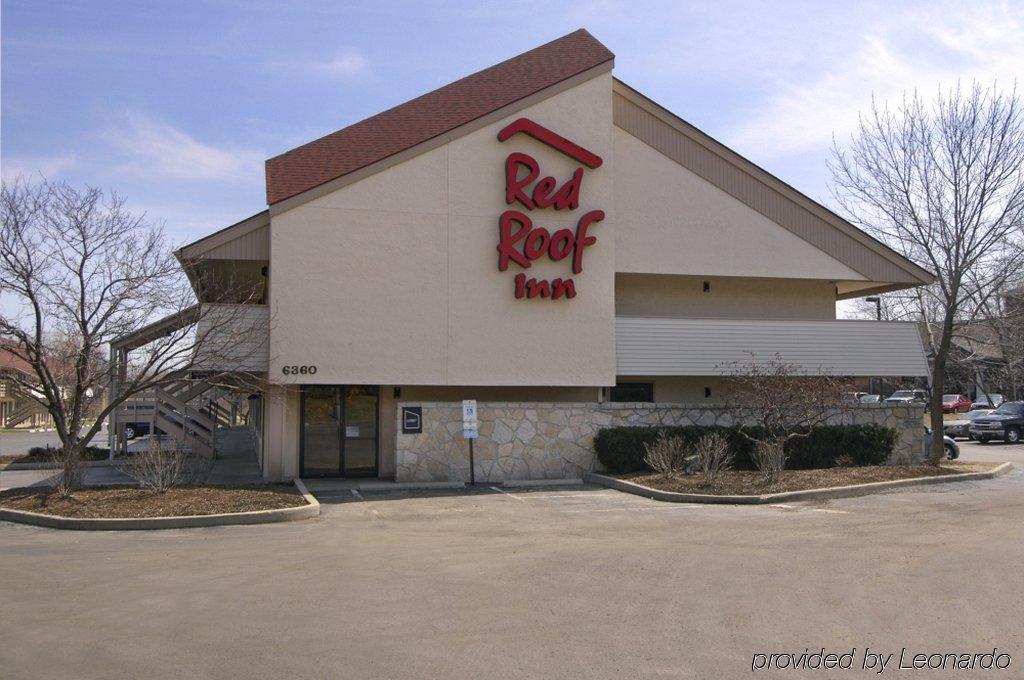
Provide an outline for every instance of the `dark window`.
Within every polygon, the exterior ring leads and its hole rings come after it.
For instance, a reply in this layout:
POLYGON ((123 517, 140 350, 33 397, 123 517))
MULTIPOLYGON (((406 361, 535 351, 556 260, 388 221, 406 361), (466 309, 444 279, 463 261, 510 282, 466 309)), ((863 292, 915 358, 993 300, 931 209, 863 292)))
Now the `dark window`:
POLYGON ((653 387, 653 383, 620 383, 611 388, 610 395, 610 401, 615 402, 654 402, 653 398, 654 392, 653 387))

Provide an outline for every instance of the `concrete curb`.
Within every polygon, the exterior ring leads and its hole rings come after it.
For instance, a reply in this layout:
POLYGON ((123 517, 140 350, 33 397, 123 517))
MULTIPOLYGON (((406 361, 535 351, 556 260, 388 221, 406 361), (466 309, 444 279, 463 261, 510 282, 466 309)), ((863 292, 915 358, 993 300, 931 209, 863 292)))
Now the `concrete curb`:
POLYGON ((100 530, 104 531, 169 529, 269 523, 299 520, 319 516, 321 511, 320 504, 309 492, 299 479, 295 479, 294 484, 306 501, 307 505, 279 509, 205 515, 143 518, 73 518, 0 508, 0 520, 66 530, 100 530))
POLYGON ((518 488, 580 485, 584 484, 582 478, 567 478, 565 479, 509 480, 501 482, 499 486, 506 487, 520 487, 518 488))
POLYGON ((761 495, 721 495, 693 494, 663 491, 596 473, 584 473, 584 481, 659 501, 683 503, 732 504, 766 504, 793 501, 830 499, 860 496, 902 488, 952 482, 990 479, 1004 474, 1013 469, 1012 463, 1006 462, 989 471, 896 480, 837 487, 804 490, 761 495))

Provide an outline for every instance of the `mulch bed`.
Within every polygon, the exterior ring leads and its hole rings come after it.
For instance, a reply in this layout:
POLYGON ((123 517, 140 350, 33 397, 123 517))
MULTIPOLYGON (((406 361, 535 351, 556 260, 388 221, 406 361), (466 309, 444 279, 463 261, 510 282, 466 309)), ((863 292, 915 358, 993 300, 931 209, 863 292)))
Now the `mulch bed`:
POLYGON ((766 483, 759 472, 732 470, 722 472, 713 487, 704 486, 702 475, 676 475, 665 477, 658 473, 644 472, 615 475, 620 479, 663 491, 683 493, 717 495, 758 495, 853 485, 913 478, 988 471, 997 467, 999 463, 972 462, 967 463, 943 463, 939 468, 929 466, 885 465, 880 466, 850 467, 807 470, 787 470, 773 483, 766 483))
POLYGON ((293 485, 281 485, 215 486, 174 488, 162 494, 132 487, 85 488, 75 491, 71 498, 62 499, 51 489, 26 488, 12 489, 0 492, 0 507, 66 517, 87 518, 135 518, 204 515, 278 509, 306 505, 305 499, 293 485))

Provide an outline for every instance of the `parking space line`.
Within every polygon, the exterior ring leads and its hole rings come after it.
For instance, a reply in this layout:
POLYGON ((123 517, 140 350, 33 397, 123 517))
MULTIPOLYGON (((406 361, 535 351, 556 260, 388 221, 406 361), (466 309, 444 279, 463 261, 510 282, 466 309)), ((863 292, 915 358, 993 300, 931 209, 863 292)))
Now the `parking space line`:
POLYGON ((595 492, 591 492, 587 493, 563 494, 536 494, 536 498, 540 499, 561 498, 593 498, 595 492))
POLYGON ((503 490, 496 486, 491 486, 490 489, 498 492, 504 495, 517 500, 526 504, 526 500, 508 492, 503 490))

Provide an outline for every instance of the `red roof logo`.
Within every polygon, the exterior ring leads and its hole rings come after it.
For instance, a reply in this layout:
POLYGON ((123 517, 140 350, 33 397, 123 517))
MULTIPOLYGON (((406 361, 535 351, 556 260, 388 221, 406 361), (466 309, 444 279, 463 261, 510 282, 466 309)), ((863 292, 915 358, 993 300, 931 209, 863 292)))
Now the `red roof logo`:
POLYGON ((498 141, 503 142, 520 132, 526 134, 589 167, 593 169, 600 167, 603 161, 601 157, 543 126, 527 118, 519 118, 508 125, 498 133, 498 141))

